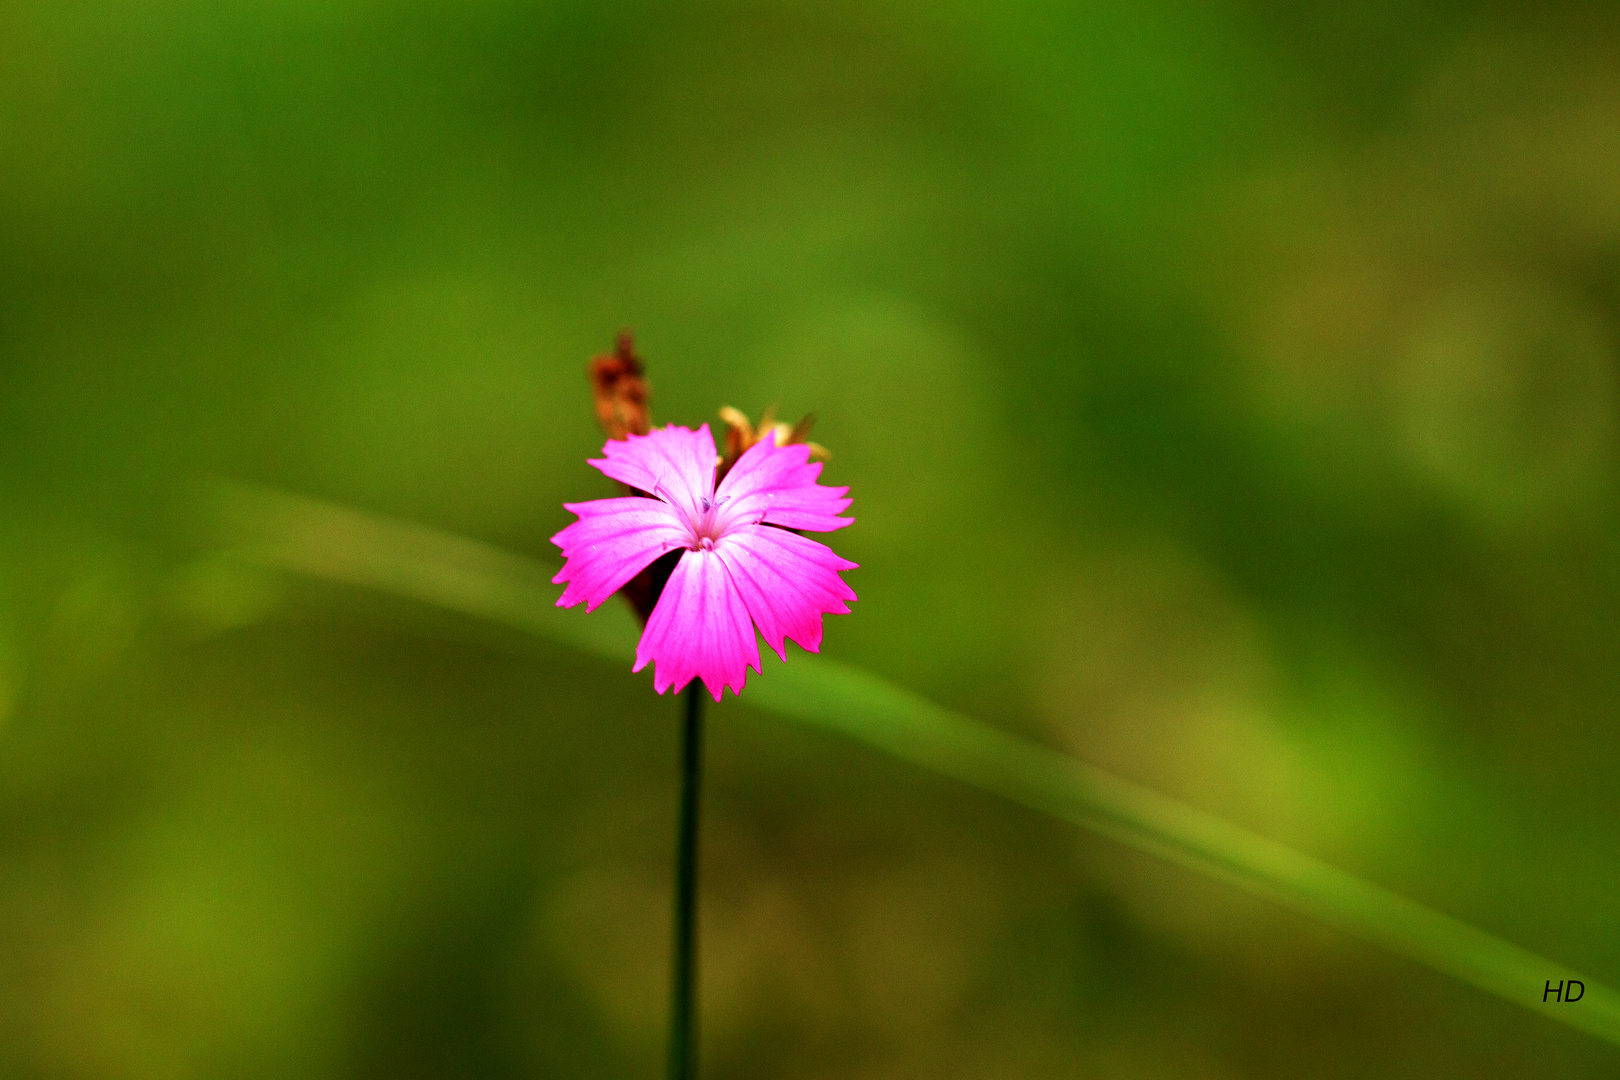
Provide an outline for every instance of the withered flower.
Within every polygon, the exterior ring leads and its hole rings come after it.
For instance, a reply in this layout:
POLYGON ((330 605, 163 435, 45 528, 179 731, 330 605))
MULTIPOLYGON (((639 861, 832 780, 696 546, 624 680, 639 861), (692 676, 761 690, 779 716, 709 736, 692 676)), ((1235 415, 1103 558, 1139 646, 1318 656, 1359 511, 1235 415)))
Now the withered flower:
POLYGON ((810 447, 810 460, 825 461, 831 458, 830 452, 824 447, 807 439, 815 421, 814 414, 807 414, 793 426, 775 420, 776 407, 772 405, 766 408, 756 429, 745 414, 731 406, 722 407, 717 414, 727 426, 725 441, 726 452, 720 463, 718 475, 722 480, 739 457, 768 434, 774 435, 777 445, 805 444, 810 447))

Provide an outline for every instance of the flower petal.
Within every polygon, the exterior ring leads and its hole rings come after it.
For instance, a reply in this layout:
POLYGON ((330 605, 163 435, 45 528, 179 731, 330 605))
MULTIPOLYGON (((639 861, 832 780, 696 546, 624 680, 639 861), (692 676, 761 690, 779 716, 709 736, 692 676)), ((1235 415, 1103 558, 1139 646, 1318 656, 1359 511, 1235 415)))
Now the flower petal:
POLYGON ((808 462, 810 448, 804 444, 776 445, 774 436, 766 436, 745 452, 731 468, 716 493, 716 499, 727 499, 725 510, 728 521, 765 523, 813 531, 831 531, 851 524, 854 519, 837 516, 853 502, 845 497, 848 487, 830 487, 817 483, 823 464, 808 462))
POLYGON ((688 551, 682 556, 671 575, 639 641, 634 671, 641 671, 650 661, 655 663, 654 689, 660 694, 670 687, 680 690, 696 675, 718 702, 727 686, 740 695, 749 669, 761 670, 757 641, 748 610, 722 559, 713 551, 688 551))
POLYGON ((717 455, 713 438, 706 423, 696 431, 673 424, 641 436, 632 434, 623 440, 609 440, 604 447, 604 458, 588 461, 609 477, 670 502, 691 520, 696 520, 702 500, 712 494, 717 455))
POLYGON ((564 505, 581 518, 551 538, 562 550, 566 562, 552 582, 568 584, 556 605, 568 608, 584 601, 588 611, 598 606, 656 558, 685 542, 688 532, 674 508, 657 498, 625 497, 564 505))
POLYGON ((841 558, 825 545, 787 530, 768 526, 742 526, 728 533, 715 545, 715 551, 726 565, 752 619, 770 648, 785 661, 784 637, 788 637, 808 651, 818 653, 822 635, 822 614, 849 612, 846 602, 857 600, 856 595, 839 576, 839 570, 854 569, 858 565, 841 558))

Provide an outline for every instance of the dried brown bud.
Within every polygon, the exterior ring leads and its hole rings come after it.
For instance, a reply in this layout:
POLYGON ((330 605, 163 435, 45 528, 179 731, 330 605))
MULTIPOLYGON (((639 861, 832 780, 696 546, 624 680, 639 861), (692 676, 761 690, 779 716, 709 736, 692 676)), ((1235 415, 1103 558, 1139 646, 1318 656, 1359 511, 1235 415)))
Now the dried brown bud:
POLYGON ((599 423, 610 439, 622 440, 629 434, 646 435, 651 429, 650 411, 643 367, 635 352, 632 333, 627 328, 618 334, 614 354, 594 357, 586 368, 592 383, 596 415, 599 423))
MULTIPOLYGON (((594 357, 586 368, 591 381, 597 420, 610 440, 624 440, 629 434, 646 435, 651 429, 650 409, 643 365, 635 352, 632 332, 624 328, 617 336, 614 354, 594 357)), ((680 555, 677 551, 665 554, 639 573, 620 590, 644 624, 648 619, 680 555)), ((622 482, 620 486, 628 495, 647 496, 644 492, 622 482)))

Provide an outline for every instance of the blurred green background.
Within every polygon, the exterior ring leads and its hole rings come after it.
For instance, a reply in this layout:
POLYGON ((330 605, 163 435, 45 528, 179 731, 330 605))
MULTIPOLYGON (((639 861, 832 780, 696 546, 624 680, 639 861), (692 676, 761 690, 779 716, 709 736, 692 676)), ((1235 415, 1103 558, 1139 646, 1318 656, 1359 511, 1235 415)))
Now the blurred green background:
MULTIPOLYGON (((862 601, 827 624, 825 652, 1305 850, 1611 984, 1619 982, 1620 398, 1620 20, 1609 5, 1151 0, 1138 3, 595 4, 17 1, 0 6, 0 1077, 656 1077, 663 1059, 678 704, 627 670, 407 602, 215 563, 197 484, 217 476, 287 488, 469 534, 549 561, 570 502, 614 493, 584 461, 601 447, 582 366, 628 323, 648 363, 657 420, 697 425, 721 406, 817 413, 831 483, 852 485, 856 526, 833 537, 862 601)), ((1495 1077, 1620 1075, 1613 1048, 1257 900, 746 705, 712 709, 703 873, 703 1060, 707 1077, 1495 1077)))

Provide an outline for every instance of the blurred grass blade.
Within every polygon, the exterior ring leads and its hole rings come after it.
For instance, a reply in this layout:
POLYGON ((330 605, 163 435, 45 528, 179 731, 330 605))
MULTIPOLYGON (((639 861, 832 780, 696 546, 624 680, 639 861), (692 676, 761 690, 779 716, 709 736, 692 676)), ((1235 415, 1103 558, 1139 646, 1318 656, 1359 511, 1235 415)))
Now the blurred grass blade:
POLYGON ((554 606, 560 588, 549 581, 556 570, 479 541, 287 493, 230 484, 217 494, 219 521, 234 554, 256 562, 323 579, 371 588, 505 624, 606 658, 621 660, 633 655, 639 629, 623 603, 605 604, 587 618, 554 606))
MULTIPOLYGON (((934 704, 869 673, 820 656, 798 655, 787 665, 774 664, 747 686, 748 704, 846 734, 905 760, 1250 891, 1484 990, 1620 1046, 1620 994, 1592 979, 1299 852, 1168 797, 934 704), (1543 985, 1573 978, 1586 984, 1584 999, 1572 1004, 1543 1001, 1543 985)), ((230 486, 220 496, 221 519, 236 556, 324 579, 373 588, 496 621, 626 664, 634 654, 637 626, 622 604, 606 605, 590 616, 554 607, 558 590, 541 564, 479 542, 283 493, 230 486)))
POLYGON ((798 657, 748 691, 753 705, 844 732, 904 759, 1250 891, 1492 993, 1620 1045, 1620 994, 1571 970, 1288 847, 1124 779, 943 708, 861 670, 820 657, 798 657), (1586 984, 1585 998, 1573 1005, 1541 1001, 1546 980, 1555 985, 1574 977, 1586 984))

